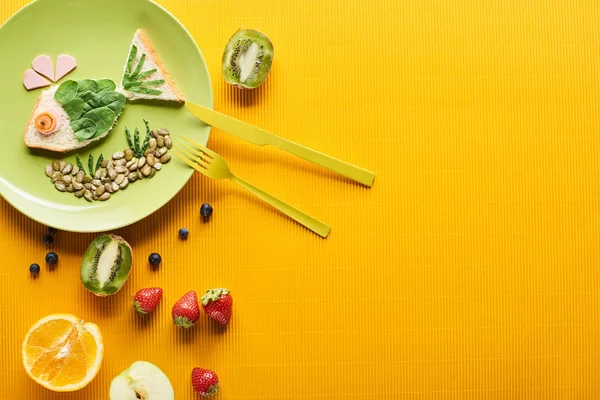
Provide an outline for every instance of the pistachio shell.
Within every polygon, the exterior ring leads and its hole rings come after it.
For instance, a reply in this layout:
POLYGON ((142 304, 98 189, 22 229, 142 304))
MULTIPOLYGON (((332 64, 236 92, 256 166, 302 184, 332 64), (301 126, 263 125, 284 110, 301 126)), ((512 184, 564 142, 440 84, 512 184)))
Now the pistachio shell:
POLYGON ((52 165, 46 165, 45 170, 45 174, 49 177, 51 177, 54 171, 52 165))
POLYGON ((71 172, 72 175, 75 176, 80 172, 80 168, 79 167, 75 165, 74 167, 73 165, 73 168, 71 172))
POLYGON ((170 134, 169 130, 165 129, 166 128, 162 128, 158 130, 158 134, 161 136, 166 136, 170 134))
POLYGON ((152 150, 156 149, 157 145, 157 140, 156 138, 152 138, 149 140, 148 147, 148 148, 152 150))
POLYGON ((108 164, 108 160, 104 159, 103 159, 101 163, 101 167, 103 168, 107 168, 108 164))
POLYGON ((145 164, 146 163, 146 159, 144 158, 140 158, 137 165, 138 168, 142 168, 145 164))
POLYGON ((109 194, 111 193, 106 192, 97 199, 100 201, 105 201, 109 199, 111 195, 109 194))
POLYGON ((86 191, 85 189, 81 189, 81 190, 75 192, 75 196, 78 198, 79 198, 83 197, 86 191))
POLYGON ((53 160, 52 165, 54 171, 59 171, 60 167, 60 162, 57 160, 53 160))
POLYGON ((170 136, 165 136, 164 142, 166 147, 169 149, 171 149, 173 145, 173 142, 170 136))
POLYGON ((124 152, 115 152, 112 156, 113 160, 119 160, 124 158, 124 152))
POLYGON ((141 168, 142 175, 147 176, 145 177, 149 176, 152 170, 152 168, 148 165, 144 165, 142 169, 141 168))
POLYGON ((63 192, 67 191, 66 190, 66 188, 65 184, 59 181, 55 183, 55 188, 60 191, 63 192))
POLYGON ((162 164, 160 163, 155 163, 154 165, 154 169, 157 169, 155 170, 160 171, 162 168, 162 164))
POLYGON ((160 158, 160 162, 161 164, 165 164, 169 162, 171 160, 171 156, 170 154, 166 154, 160 158))
POLYGON ((89 175, 84 175, 83 182, 88 183, 88 182, 92 182, 93 178, 89 175))
POLYGON ((165 146, 164 140, 164 137, 163 136, 159 136, 156 140, 157 140, 157 145, 160 149, 161 148, 165 146))
POLYGON ((108 178, 111 178, 109 179, 114 180, 117 176, 117 174, 113 167, 112 168, 108 170, 108 178))
POLYGON ((119 184, 115 183, 117 182, 112 182, 112 192, 116 192, 120 189, 119 184))
POLYGON ((120 174, 116 176, 115 183, 119 185, 125 180, 125 176, 124 174, 120 174))
POLYGON ((66 162, 64 160, 60 160, 59 162, 59 166, 58 170, 61 171, 66 167, 66 162))
POLYGON ((90 190, 86 190, 84 193, 83 197, 89 202, 93 201, 93 196, 90 190))

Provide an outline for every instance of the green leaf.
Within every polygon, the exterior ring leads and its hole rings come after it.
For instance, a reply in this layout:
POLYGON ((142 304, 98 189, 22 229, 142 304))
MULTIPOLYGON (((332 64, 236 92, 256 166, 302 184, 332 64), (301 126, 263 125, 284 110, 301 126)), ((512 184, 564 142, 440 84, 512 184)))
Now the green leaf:
POLYGON ((100 106, 109 108, 113 111, 115 115, 119 115, 122 111, 126 103, 126 97, 119 93, 112 91, 100 93, 98 98, 100 106))
POLYGON ((148 77, 157 72, 157 69, 152 69, 143 73, 138 76, 138 80, 142 80, 148 77))
POLYGON ((126 127, 125 126, 126 137, 129 147, 131 150, 135 151, 131 137, 131 135, 129 129, 126 127))
POLYGON ((128 59, 126 68, 125 75, 130 75, 133 68, 133 66, 135 59, 137 55, 137 47, 134 45, 132 45, 130 51, 128 59))
POLYGON ((97 127, 96 136, 98 136, 108 131, 112 126, 116 117, 114 113, 110 108, 106 107, 101 107, 92 110, 84 114, 83 118, 88 118, 95 122, 97 127))
POLYGON ((97 160, 95 168, 95 172, 96 171, 101 167, 101 164, 103 160, 103 154, 100 154, 100 155, 97 160))
POLYGON ((154 86, 163 84, 166 81, 162 80, 156 80, 152 81, 144 81, 132 82, 124 84, 124 89, 129 89, 133 87, 139 87, 154 86))
POLYGON ((116 85, 112 80, 108 79, 97 80, 98 92, 98 93, 106 91, 113 91, 116 89, 116 85))
POLYGON ((91 154, 89 154, 88 161, 88 165, 91 177, 92 175, 93 177, 95 173, 93 159, 93 155, 91 154))
POLYGON ((91 138, 95 135, 97 129, 96 124, 92 120, 85 118, 81 118, 71 122, 71 126, 78 141, 83 141, 87 140, 91 138))
POLYGON ((84 176, 86 173, 84 167, 78 155, 75 156, 77 165, 80 169, 82 172, 83 170, 84 176))
POLYGON ((142 87, 130 87, 132 88, 128 89, 130 91, 136 93, 154 95, 159 96, 163 92, 159 90, 142 87))
POLYGON ((71 121, 76 120, 80 118, 84 112, 84 101, 78 98, 75 98, 65 103, 62 107, 68 115, 71 121))
POLYGON ((134 152, 140 153, 139 140, 139 131, 137 127, 135 128, 134 139, 134 148, 135 146, 134 152))
POLYGON ((100 101, 99 99, 99 95, 91 91, 87 91, 78 94, 78 98, 80 98, 84 103, 84 112, 86 113, 92 110, 93 109, 101 107, 100 101))
POLYGON ((77 94, 79 85, 76 81, 70 80, 66 81, 60 85, 55 94, 55 99, 62 105, 75 98, 77 94))
POLYGON ((130 75, 129 79, 132 80, 137 80, 138 75, 140 75, 142 69, 146 58, 146 54, 144 52, 140 58, 140 59, 136 68, 134 72, 130 75))
POLYGON ((77 82, 79 86, 78 93, 83 93, 89 91, 94 92, 94 93, 98 91, 98 85, 96 81, 91 79, 87 79, 85 80, 81 80, 77 82))
POLYGON ((146 136, 144 141, 142 145, 141 153, 143 154, 147 150, 149 145, 149 141, 151 137, 151 135, 148 121, 144 120, 144 122, 146 129, 146 136))

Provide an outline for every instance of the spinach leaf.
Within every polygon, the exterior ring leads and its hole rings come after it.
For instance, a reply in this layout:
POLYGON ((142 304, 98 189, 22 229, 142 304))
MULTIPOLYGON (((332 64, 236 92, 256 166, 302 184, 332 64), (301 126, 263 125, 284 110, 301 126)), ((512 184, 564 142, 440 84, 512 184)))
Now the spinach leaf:
POLYGON ((81 117, 84 112, 84 101, 78 98, 75 98, 63 104, 63 108, 68 115, 71 121, 77 120, 81 117))
POLYGON ((122 111, 125 105, 126 101, 125 96, 119 93, 112 91, 106 93, 101 92, 98 99, 101 106, 110 108, 114 113, 117 117, 122 111))
POLYGON ((78 93, 83 93, 87 91, 96 92, 98 91, 98 85, 96 81, 89 79, 85 79, 87 80, 82 80, 78 81, 79 89, 78 88, 78 93))
POLYGON ((91 119, 97 125, 96 137, 108 131, 112 126, 115 120, 116 116, 114 112, 110 108, 106 107, 101 107, 92 110, 84 114, 83 118, 91 119))
POLYGON ((86 118, 82 118, 71 122, 71 126, 77 139, 80 141, 84 141, 89 139, 93 137, 97 131, 97 127, 93 120, 86 118))
POLYGON ((116 85, 112 80, 108 79, 97 80, 97 89, 98 93, 105 91, 113 91, 116 89, 116 85))
POLYGON ((55 99, 62 105, 75 98, 77 94, 79 85, 76 81, 70 80, 66 81, 60 85, 55 94, 55 99))
POLYGON ((101 107, 99 97, 96 93, 89 91, 85 91, 87 92, 80 93, 78 94, 78 98, 79 98, 85 103, 84 106, 84 112, 88 112, 92 110, 93 109, 101 107))

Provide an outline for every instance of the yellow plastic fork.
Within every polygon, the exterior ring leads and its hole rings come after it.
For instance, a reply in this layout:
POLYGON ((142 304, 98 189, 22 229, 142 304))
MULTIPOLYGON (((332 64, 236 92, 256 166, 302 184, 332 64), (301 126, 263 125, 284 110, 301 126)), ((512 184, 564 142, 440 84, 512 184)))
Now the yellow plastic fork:
POLYGON ((255 195, 317 234, 325 238, 330 233, 331 227, 284 202, 233 174, 230 170, 225 160, 215 152, 201 145, 186 137, 181 137, 189 143, 178 141, 172 150, 174 155, 181 159, 193 168, 204 175, 215 180, 224 179, 229 179, 255 195))

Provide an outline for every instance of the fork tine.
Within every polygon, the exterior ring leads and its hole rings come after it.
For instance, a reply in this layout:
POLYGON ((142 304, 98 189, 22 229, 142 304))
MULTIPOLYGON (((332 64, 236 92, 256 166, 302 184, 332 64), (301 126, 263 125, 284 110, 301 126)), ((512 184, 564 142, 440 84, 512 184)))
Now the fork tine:
POLYGON ((193 168, 199 172, 203 174, 206 174, 206 169, 202 168, 195 163, 191 161, 184 156, 180 154, 179 153, 178 151, 174 150, 172 150, 173 154, 179 158, 193 168))
POLYGON ((174 146, 179 152, 183 154, 189 159, 191 159, 202 165, 206 167, 208 167, 209 163, 203 159, 202 159, 191 154, 187 151, 177 144, 174 144, 174 146))
POLYGON ((204 146, 203 146, 196 142, 190 139, 185 136, 181 136, 182 139, 184 139, 194 146, 199 149, 203 152, 209 155, 213 158, 219 157, 217 153, 211 150, 204 146))
POLYGON ((176 144, 183 146, 204 161, 208 163, 210 159, 209 157, 206 157, 206 155, 200 151, 190 146, 183 142, 179 141, 177 141, 176 144))

